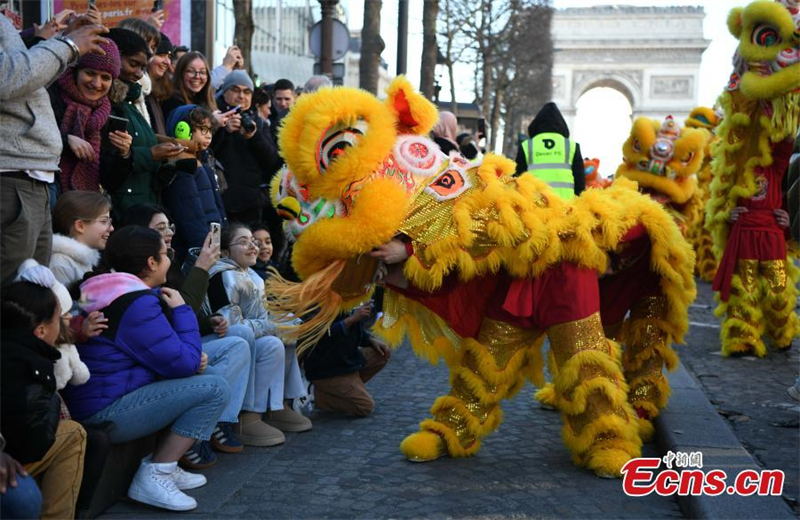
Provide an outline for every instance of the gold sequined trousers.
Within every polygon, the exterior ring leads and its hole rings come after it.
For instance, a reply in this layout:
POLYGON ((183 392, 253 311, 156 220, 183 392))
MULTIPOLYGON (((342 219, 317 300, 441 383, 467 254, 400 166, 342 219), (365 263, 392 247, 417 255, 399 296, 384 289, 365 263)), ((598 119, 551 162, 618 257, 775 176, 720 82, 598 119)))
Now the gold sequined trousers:
POLYGON ((785 260, 760 261, 753 259, 742 259, 737 262, 737 267, 732 279, 730 296, 727 302, 720 301, 714 314, 724 317, 721 329, 722 354, 727 356, 733 354, 753 354, 761 358, 767 354, 767 348, 762 338, 766 334, 777 349, 788 348, 794 338, 800 334, 800 327, 795 309, 797 294, 797 268, 785 260))
POLYGON ((496 429, 502 420, 500 400, 514 396, 523 386, 526 367, 531 361, 531 350, 542 335, 541 331, 521 329, 499 321, 484 319, 477 340, 469 339, 463 341, 460 348, 460 355, 449 365, 451 389, 449 395, 438 398, 431 410, 434 418, 422 422, 421 430, 438 434, 443 440, 448 455, 455 457, 472 455, 479 449, 482 439, 496 429))
POLYGON ((632 458, 640 456, 641 444, 635 412, 628 402, 628 389, 620 364, 619 346, 613 341, 606 338, 598 312, 586 318, 550 327, 547 331, 556 365, 553 384, 556 392, 556 399, 564 421, 562 437, 573 456, 574 462, 605 476, 618 475, 623 465, 632 458))
POLYGON ((622 358, 625 377, 629 387, 629 401, 636 411, 639 418, 640 433, 646 442, 652 438, 654 431, 651 422, 666 405, 670 394, 669 384, 663 373, 664 364, 670 369, 677 367, 677 356, 671 348, 672 338, 668 331, 668 302, 665 296, 657 295, 637 299, 631 307, 629 317, 625 323, 621 333, 624 350, 622 358))

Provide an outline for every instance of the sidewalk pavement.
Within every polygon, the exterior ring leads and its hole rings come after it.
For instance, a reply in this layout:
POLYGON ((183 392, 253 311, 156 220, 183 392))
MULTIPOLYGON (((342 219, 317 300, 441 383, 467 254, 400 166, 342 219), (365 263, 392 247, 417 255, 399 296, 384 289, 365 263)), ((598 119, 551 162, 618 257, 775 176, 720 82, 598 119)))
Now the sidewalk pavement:
MULTIPOLYGON (((287 435, 286 445, 273 448, 246 448, 242 454, 221 455, 216 466, 205 471, 210 484, 189 493, 199 501, 199 508, 192 513, 169 513, 133 503, 118 503, 100 518, 237 518, 483 518, 682 518, 676 498, 654 495, 634 499, 623 494, 620 479, 601 479, 573 465, 560 437, 561 421, 557 412, 541 410, 532 398, 533 386, 527 385, 515 399, 504 403, 505 421, 476 456, 466 459, 442 459, 427 463, 409 463, 397 449, 405 435, 416 431, 419 421, 426 417, 434 399, 448 390, 447 370, 443 365, 433 366, 415 356, 408 345, 395 352, 389 365, 368 384, 378 406, 372 416, 364 419, 343 418, 322 412, 312 413, 313 431, 287 435)), ((659 456, 653 443, 647 447, 646 456, 659 456)))
POLYGON ((696 451, 699 447, 704 453, 704 469, 724 469, 730 477, 745 468, 783 470, 785 474, 783 500, 773 497, 679 497, 682 509, 687 516, 705 518, 791 518, 799 514, 798 499, 800 492, 800 432, 798 428, 800 406, 787 395, 786 388, 794 382, 800 368, 800 344, 787 352, 770 351, 766 358, 758 359, 754 357, 726 358, 720 355, 719 326, 720 320, 713 315, 715 304, 709 283, 698 282, 698 298, 690 310, 691 327, 685 345, 676 347, 683 366, 670 376, 673 393, 668 407, 657 424, 660 448, 665 451, 696 451))

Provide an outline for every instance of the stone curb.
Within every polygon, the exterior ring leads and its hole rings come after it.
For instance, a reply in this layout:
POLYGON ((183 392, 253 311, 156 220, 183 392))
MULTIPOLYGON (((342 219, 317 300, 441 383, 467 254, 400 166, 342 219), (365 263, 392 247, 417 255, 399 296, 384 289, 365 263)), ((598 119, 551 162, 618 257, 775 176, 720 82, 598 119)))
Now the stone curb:
MULTIPOLYGON (((668 406, 655 421, 656 441, 662 454, 668 451, 689 453, 700 451, 703 455, 703 470, 720 469, 726 471, 728 486, 732 483, 733 477, 745 469, 763 469, 742 445, 724 418, 719 415, 693 376, 679 363, 678 369, 668 375, 672 393, 668 406)), ((719 496, 676 496, 680 508, 686 518, 715 519, 791 519, 796 518, 789 507, 780 496, 746 496, 724 494, 719 496)))

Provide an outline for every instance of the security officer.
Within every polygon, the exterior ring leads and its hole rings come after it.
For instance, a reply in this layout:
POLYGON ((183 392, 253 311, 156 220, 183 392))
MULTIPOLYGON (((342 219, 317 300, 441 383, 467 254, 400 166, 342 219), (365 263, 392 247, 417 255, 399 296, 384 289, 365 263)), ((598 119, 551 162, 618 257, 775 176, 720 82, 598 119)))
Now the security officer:
POLYGON ((569 130, 563 117, 555 103, 549 102, 543 106, 528 128, 529 139, 520 143, 516 161, 517 165, 516 175, 528 172, 547 183, 555 193, 565 200, 572 199, 585 189, 585 172, 579 144, 569 139, 569 130))

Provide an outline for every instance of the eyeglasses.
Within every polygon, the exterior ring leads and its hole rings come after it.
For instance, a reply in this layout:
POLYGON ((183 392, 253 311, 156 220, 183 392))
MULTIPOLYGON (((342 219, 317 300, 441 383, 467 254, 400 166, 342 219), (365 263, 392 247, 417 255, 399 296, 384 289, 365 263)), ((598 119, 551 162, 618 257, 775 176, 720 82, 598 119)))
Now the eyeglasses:
POLYGON ((246 88, 242 89, 236 86, 235 86, 228 88, 228 91, 234 93, 235 95, 239 95, 250 96, 253 94, 252 90, 246 88))
POLYGON ((174 224, 158 224, 154 229, 159 232, 163 236, 168 234, 175 234, 176 228, 174 224))
POLYGON ((90 219, 82 218, 78 219, 81 220, 85 222, 96 222, 100 224, 105 227, 110 227, 113 223, 113 219, 110 217, 104 217, 100 218, 90 219))
POLYGON ((211 127, 201 126, 200 127, 196 127, 196 130, 200 132, 201 135, 207 136, 211 135, 212 131, 211 127))
POLYGON ((249 248, 253 247, 257 249, 261 247, 261 242, 257 240, 242 239, 232 244, 233 245, 245 248, 249 248))
POLYGON ((187 69, 185 72, 186 75, 192 77, 207 77, 208 75, 208 71, 206 70, 199 70, 187 69))

